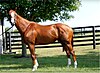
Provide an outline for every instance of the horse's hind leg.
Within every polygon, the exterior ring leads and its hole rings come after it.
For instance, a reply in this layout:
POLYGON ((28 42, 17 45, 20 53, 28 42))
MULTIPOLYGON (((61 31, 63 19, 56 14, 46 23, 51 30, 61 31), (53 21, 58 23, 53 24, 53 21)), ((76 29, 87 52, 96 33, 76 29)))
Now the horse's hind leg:
POLYGON ((74 67, 77 68, 77 64, 75 52, 72 46, 73 45, 68 42, 66 43, 67 42, 63 42, 62 45, 65 52, 66 50, 66 52, 68 59, 68 68, 71 64, 70 53, 72 55, 74 62, 74 67))
POLYGON ((71 44, 69 44, 71 43, 67 44, 69 51, 71 54, 73 58, 74 62, 74 67, 77 68, 77 64, 75 52, 71 44))
POLYGON ((69 67, 71 64, 70 53, 67 49, 66 53, 68 58, 68 63, 67 67, 69 67))
POLYGON ((63 49, 64 52, 65 50, 68 58, 68 62, 67 66, 68 68, 71 64, 70 53, 69 49, 68 51, 67 43, 62 43, 63 49))

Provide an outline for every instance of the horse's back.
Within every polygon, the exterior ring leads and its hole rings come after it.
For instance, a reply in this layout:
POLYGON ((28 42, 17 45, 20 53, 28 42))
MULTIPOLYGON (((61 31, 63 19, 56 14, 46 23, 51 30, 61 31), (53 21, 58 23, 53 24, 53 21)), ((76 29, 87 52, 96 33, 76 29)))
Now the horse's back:
MULTIPOLYGON (((68 24, 60 23, 54 23, 56 24, 45 25, 35 24, 33 27, 37 29, 38 29, 43 32, 44 30, 45 32, 48 31, 48 30, 57 29, 57 30, 61 29, 68 33, 68 32, 73 33, 73 32, 72 28, 67 25, 68 24), (46 30, 46 31, 45 31, 45 30, 46 30)), ((33 22, 33 24, 34 24, 34 23, 33 22)))
POLYGON ((51 30, 53 30, 57 33, 58 30, 58 33, 62 32, 66 33, 71 36, 73 36, 73 29, 69 26, 67 24, 61 23, 54 23, 56 24, 46 25, 38 25, 42 32, 44 31, 46 32, 45 33, 51 30), (47 31, 45 31, 45 30, 46 30, 47 31))
POLYGON ((58 29, 62 29, 64 31, 68 33, 69 31, 69 33, 73 33, 73 29, 69 26, 66 24, 60 23, 56 23, 58 24, 55 24, 58 29))

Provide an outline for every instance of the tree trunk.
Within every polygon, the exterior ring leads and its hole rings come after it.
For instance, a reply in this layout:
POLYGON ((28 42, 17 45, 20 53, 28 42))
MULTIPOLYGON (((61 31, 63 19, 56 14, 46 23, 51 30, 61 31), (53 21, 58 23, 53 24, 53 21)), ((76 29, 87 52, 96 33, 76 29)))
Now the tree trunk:
POLYGON ((26 57, 27 53, 27 52, 26 49, 27 51, 26 45, 22 40, 22 57, 26 57))

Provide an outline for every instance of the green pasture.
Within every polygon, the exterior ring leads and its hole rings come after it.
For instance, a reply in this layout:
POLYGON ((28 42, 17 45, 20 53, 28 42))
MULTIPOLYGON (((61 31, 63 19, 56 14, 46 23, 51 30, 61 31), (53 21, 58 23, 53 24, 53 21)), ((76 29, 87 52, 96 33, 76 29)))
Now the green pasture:
POLYGON ((100 46, 97 46, 96 49, 92 49, 92 46, 87 47, 87 46, 83 47, 75 47, 76 55, 77 55, 78 67, 77 69, 74 69, 73 61, 72 64, 69 69, 68 67, 67 69, 67 60, 66 53, 64 52, 62 52, 62 48, 44 48, 44 49, 42 48, 36 49, 37 58, 39 63, 39 67, 37 71, 33 72, 31 71, 32 69, 32 63, 29 51, 26 53, 28 54, 26 58, 17 58, 21 56, 21 50, 12 50, 17 52, 17 54, 10 54, 0 55, 0 73, 100 73, 100 53, 99 55, 100 50, 100 46))

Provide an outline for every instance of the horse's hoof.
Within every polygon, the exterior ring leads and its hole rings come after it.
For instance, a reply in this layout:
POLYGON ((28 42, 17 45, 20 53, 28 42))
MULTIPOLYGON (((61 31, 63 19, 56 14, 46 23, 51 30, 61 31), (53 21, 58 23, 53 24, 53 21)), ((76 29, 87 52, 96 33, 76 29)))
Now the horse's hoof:
POLYGON ((34 65, 32 71, 36 71, 39 65, 34 65))
POLYGON ((77 64, 78 65, 76 60, 74 63, 74 68, 77 68, 77 64))
POLYGON ((78 66, 73 67, 76 69, 77 67, 78 66))
POLYGON ((33 68, 32 71, 36 71, 38 69, 33 68))
POLYGON ((37 69, 37 67, 35 67, 31 70, 34 71, 38 70, 37 69))

